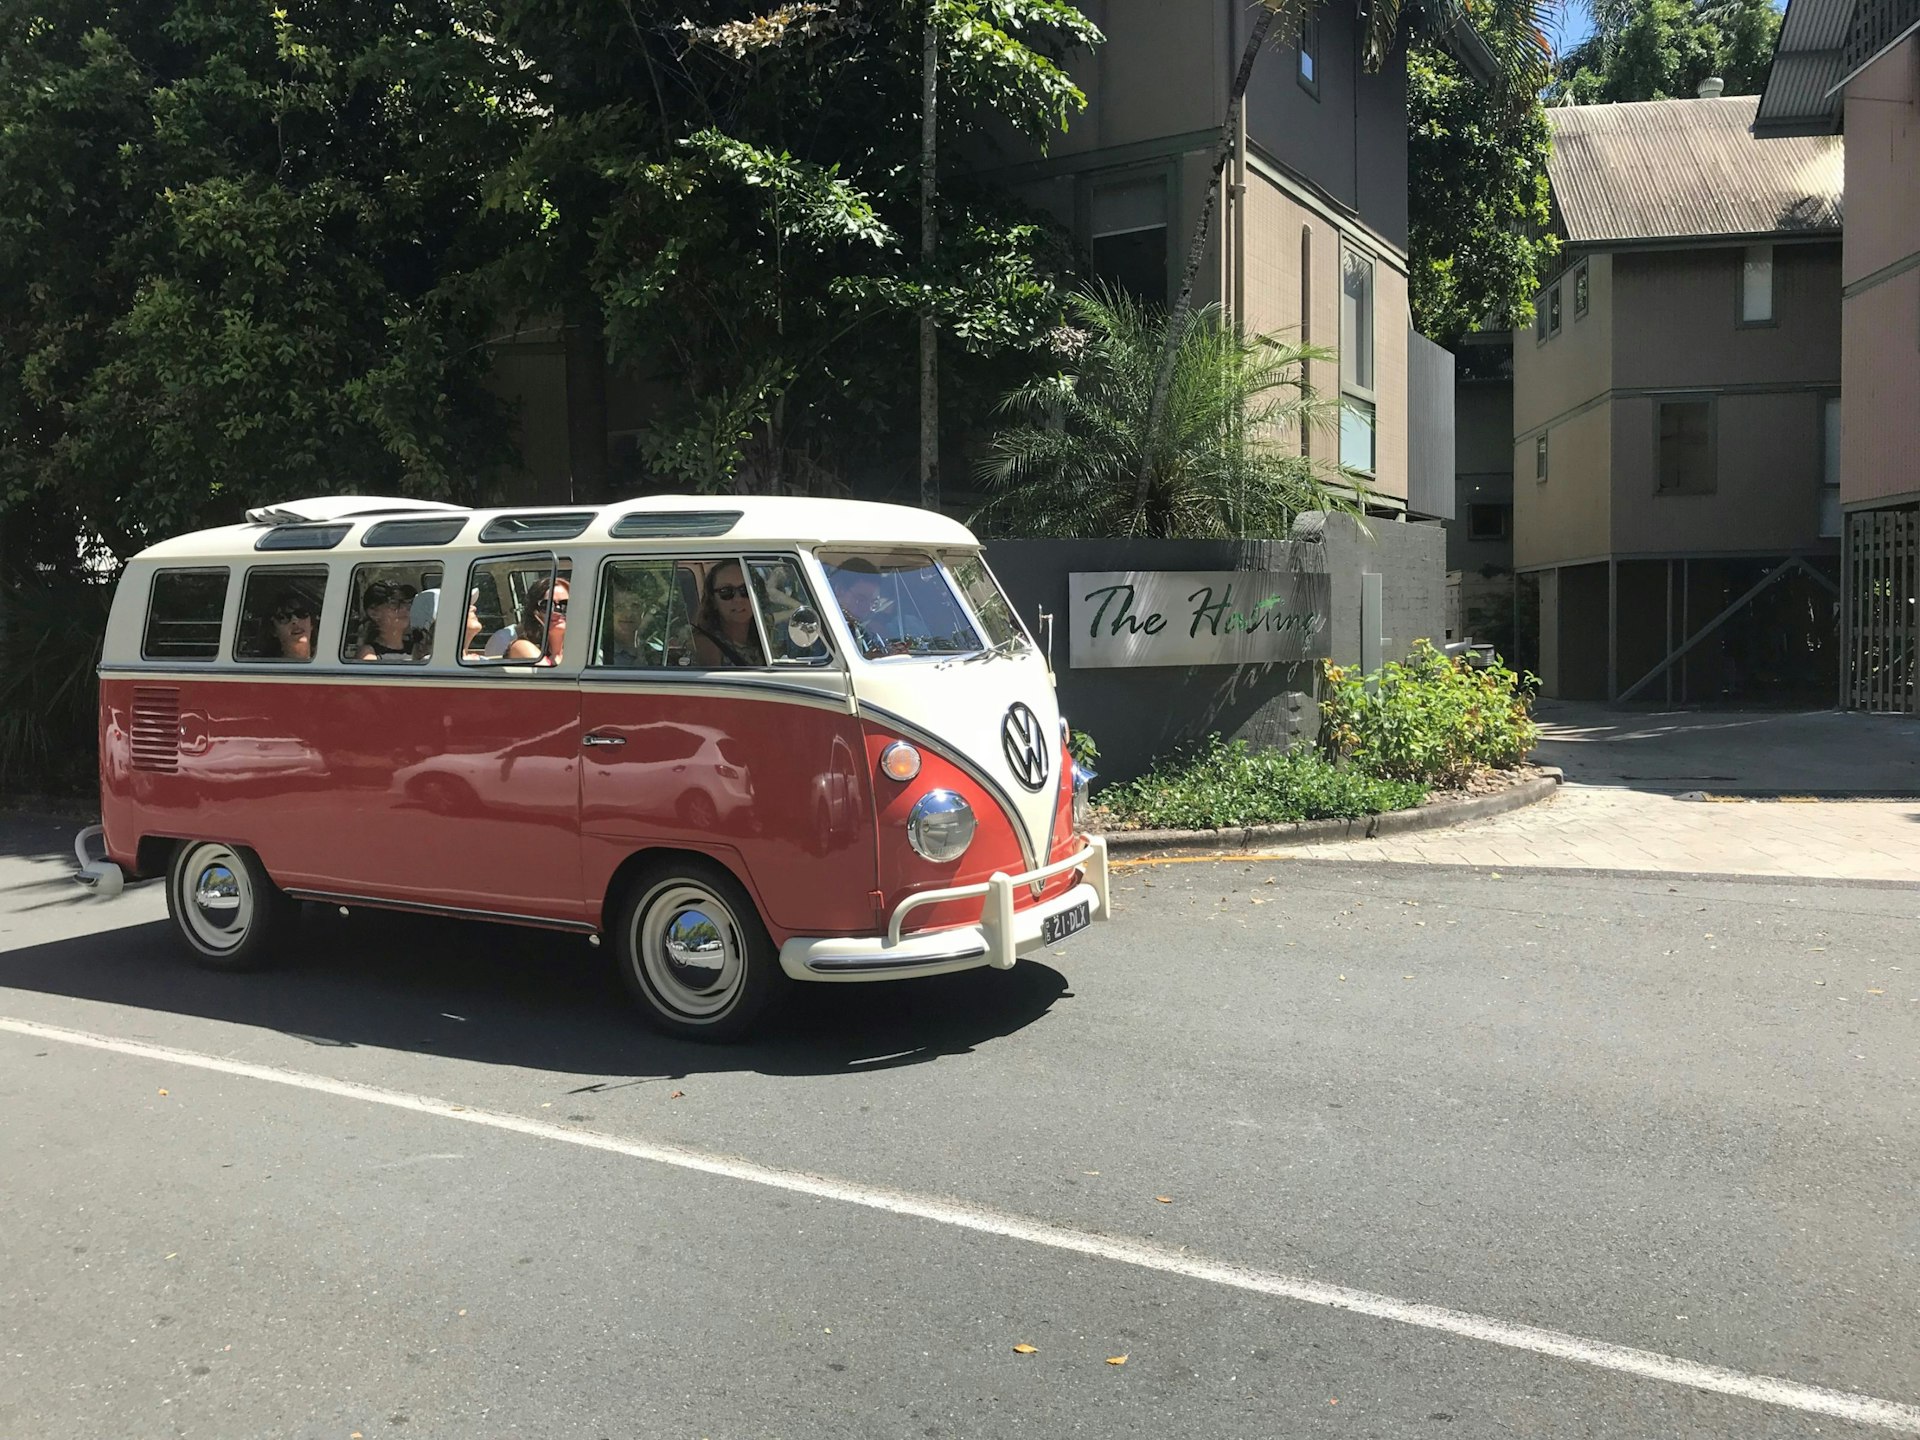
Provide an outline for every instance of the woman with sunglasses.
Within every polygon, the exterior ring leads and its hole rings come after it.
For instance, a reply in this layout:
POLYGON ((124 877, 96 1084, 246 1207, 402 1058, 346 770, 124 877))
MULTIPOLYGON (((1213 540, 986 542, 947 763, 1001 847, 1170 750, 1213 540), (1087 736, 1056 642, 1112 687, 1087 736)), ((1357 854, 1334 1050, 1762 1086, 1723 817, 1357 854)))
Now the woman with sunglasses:
POLYGON ((412 603, 417 592, 416 586, 402 582, 377 580, 367 586, 362 602, 365 618, 361 632, 361 643, 355 658, 361 661, 388 661, 406 662, 414 660, 411 626, 412 603))
POLYGON ((727 561, 715 566, 705 577, 703 597, 693 635, 695 662, 702 667, 761 666, 767 664, 754 614, 753 600, 739 562, 727 561))
POLYGON ((284 591, 276 598, 268 616, 272 637, 272 647, 266 652, 288 660, 308 661, 312 660, 312 648, 315 607, 306 597, 294 591, 284 591))
POLYGON ((567 578, 548 579, 544 577, 529 586, 516 630, 516 637, 506 650, 506 658, 513 661, 552 666, 563 658, 570 588, 567 578))

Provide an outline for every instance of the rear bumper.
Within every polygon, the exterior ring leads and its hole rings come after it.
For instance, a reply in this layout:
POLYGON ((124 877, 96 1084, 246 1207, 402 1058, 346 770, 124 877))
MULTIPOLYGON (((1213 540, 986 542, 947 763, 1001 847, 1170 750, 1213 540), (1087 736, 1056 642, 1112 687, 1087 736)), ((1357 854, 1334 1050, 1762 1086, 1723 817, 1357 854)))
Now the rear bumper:
POLYGON ((1106 847, 1103 837, 1089 837, 1083 849, 1063 860, 1035 870, 1014 874, 996 873, 983 883, 919 893, 900 902, 891 915, 886 936, 823 938, 795 937, 780 948, 782 970, 799 981, 868 981, 927 976, 986 966, 1011 968, 1020 955, 1041 948, 1044 920, 1087 902, 1092 921, 1108 921, 1111 912, 1106 847), (909 913, 926 905, 972 898, 982 899, 981 919, 976 923, 902 936, 901 927, 909 913), (1083 871, 1081 880, 1062 895, 1018 911, 1013 901, 1019 887, 1074 870, 1083 871))

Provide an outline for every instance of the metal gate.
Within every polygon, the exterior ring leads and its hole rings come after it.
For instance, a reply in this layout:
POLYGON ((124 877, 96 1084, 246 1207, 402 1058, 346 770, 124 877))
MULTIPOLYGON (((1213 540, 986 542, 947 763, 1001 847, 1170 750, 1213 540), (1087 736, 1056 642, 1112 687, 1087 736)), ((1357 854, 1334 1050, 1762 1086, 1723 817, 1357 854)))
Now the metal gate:
POLYGON ((1856 513, 1848 516, 1846 584, 1847 671, 1842 681, 1846 707, 1884 713, 1918 713, 1916 677, 1920 662, 1920 506, 1856 513))

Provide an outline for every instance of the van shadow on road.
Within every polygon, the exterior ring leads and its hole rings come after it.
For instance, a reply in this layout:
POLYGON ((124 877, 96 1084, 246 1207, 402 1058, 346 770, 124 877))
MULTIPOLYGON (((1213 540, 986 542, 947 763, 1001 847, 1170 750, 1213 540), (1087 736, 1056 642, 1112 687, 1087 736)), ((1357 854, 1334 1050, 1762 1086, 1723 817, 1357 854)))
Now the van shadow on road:
POLYGON ((365 911, 346 917, 309 905, 280 963, 260 972, 226 976, 199 970, 181 953, 165 921, 32 945, 0 955, 0 986, 275 1030, 324 1048, 366 1046, 538 1070, 626 1079, 668 1079, 708 1073, 751 1072, 787 1076, 829 1075, 923 1063, 962 1053, 1031 1025, 1071 993, 1058 970, 1028 961, 1009 971, 977 971, 901 983, 801 986, 753 1043, 713 1046, 673 1040, 648 1030, 621 986, 608 952, 578 938, 519 928, 365 911))

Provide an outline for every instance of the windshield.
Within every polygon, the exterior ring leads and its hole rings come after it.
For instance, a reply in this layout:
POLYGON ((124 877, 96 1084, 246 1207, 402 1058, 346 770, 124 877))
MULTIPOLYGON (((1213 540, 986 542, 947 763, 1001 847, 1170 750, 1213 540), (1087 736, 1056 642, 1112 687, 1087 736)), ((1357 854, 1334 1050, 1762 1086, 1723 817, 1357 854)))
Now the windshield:
POLYGON ((823 552, 821 556, 835 601, 856 648, 867 659, 965 655, 986 648, 974 619, 957 597, 948 578, 932 556, 920 552, 823 552))

